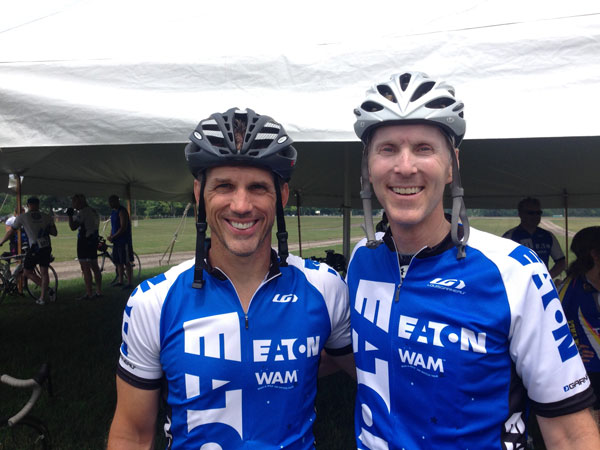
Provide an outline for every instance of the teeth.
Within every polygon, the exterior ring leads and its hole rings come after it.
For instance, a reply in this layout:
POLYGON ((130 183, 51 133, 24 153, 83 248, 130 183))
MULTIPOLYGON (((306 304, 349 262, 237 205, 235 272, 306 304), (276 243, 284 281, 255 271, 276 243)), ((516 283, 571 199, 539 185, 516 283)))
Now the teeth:
POLYGON ((233 227, 237 229, 244 230, 249 228, 255 224, 255 222, 248 222, 244 223, 231 221, 232 222, 230 222, 233 227))
POLYGON ((421 191, 422 189, 421 187, 417 187, 401 188, 400 188, 395 187, 391 188, 393 192, 404 195, 415 194, 421 191))

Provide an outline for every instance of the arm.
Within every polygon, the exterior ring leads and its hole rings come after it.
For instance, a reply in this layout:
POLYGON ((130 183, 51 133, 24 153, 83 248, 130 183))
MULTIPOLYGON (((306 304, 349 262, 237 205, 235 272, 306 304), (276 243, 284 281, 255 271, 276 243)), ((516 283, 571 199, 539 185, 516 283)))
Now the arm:
POLYGON ((155 428, 157 417, 159 396, 160 390, 144 390, 133 387, 117 376, 117 406, 109 434, 107 450, 146 449, 154 449, 155 428))
POLYGON ((340 370, 344 370, 348 375, 354 379, 356 379, 356 371, 353 353, 344 354, 346 355, 335 356, 327 354, 324 349, 321 353, 321 357, 318 375, 320 377, 326 376, 334 373, 340 370))
POLYGON ((74 214, 68 214, 68 220, 70 229, 74 231, 75 230, 80 227, 79 226, 80 224, 76 221, 74 220, 73 215, 74 214))
POLYGON ((48 233, 53 236, 57 236, 57 229, 55 223, 52 223, 48 228, 48 233))
POLYGON ((12 235, 14 234, 15 230, 14 228, 9 228, 6 232, 4 236, 0 241, 0 246, 2 245, 11 238, 12 235))
POLYGON ((553 280, 555 278, 565 269, 566 265, 566 259, 564 258, 555 263, 555 265, 548 271, 553 280))
POLYGON ((600 448, 600 436, 595 423, 588 409, 571 414, 552 418, 537 416, 538 421, 546 446, 548 450, 592 450, 600 448))

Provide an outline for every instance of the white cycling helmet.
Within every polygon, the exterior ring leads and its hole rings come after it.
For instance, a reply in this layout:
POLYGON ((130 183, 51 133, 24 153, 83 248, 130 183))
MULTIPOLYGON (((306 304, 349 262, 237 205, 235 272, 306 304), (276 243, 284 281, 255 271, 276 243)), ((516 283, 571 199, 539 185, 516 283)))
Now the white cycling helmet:
MULTIPOLYGON (((366 98, 354 112, 356 119, 354 127, 356 134, 363 142, 366 149, 375 129, 380 126, 386 125, 420 123, 435 125, 447 136, 452 147, 458 147, 464 137, 466 125, 463 115, 464 104, 456 99, 454 88, 444 81, 432 79, 422 72, 407 72, 392 75, 389 80, 376 84, 366 91, 366 98)), ((455 153, 451 150, 453 176, 451 187, 451 193, 453 200, 451 230, 452 239, 458 249, 457 258, 463 258, 469 234, 469 226, 463 199, 464 190, 461 185, 458 163, 455 153), (458 221, 459 217, 463 226, 463 237, 458 237, 458 221)), ((366 150, 363 155, 361 177, 363 206, 368 247, 374 248, 382 242, 375 239, 371 207, 372 190, 369 182, 368 169, 368 160, 366 150)))

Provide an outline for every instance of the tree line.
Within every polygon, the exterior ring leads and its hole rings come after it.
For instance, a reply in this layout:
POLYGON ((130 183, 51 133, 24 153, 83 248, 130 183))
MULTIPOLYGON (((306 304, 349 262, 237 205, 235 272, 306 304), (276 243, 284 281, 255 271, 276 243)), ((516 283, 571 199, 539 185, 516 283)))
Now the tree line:
MULTIPOLYGON (((139 219, 165 217, 182 217, 187 204, 183 202, 175 202, 148 200, 133 200, 131 206, 131 216, 139 219)), ((43 195, 39 195, 41 209, 48 212, 52 212, 56 215, 64 215, 67 208, 71 207, 71 197, 66 197, 43 195)), ((473 217, 498 217, 517 216, 517 209, 469 209, 468 214, 473 217)), ((300 207, 300 215, 304 216, 325 215, 342 215, 343 210, 338 208, 300 207)), ((6 193, 0 205, 0 221, 13 214, 16 207, 16 196, 6 193)), ((111 210, 107 198, 92 197, 87 199, 89 205, 98 211, 101 216, 110 216, 111 210)), ((573 208, 568 210, 570 215, 579 217, 600 216, 600 208, 573 208)), ((563 209, 544 209, 544 216, 548 217, 561 216, 565 213, 563 209)), ((289 206, 284 209, 287 215, 298 215, 298 208, 294 206, 289 206)), ((352 209, 352 216, 359 216, 364 212, 359 209, 352 209)), ((190 206, 187 216, 194 217, 194 208, 190 206)), ((373 212, 377 216, 381 215, 382 210, 373 212)), ((126 200, 121 199, 121 204, 126 206, 126 200)), ((29 196, 23 196, 23 204, 29 196)))

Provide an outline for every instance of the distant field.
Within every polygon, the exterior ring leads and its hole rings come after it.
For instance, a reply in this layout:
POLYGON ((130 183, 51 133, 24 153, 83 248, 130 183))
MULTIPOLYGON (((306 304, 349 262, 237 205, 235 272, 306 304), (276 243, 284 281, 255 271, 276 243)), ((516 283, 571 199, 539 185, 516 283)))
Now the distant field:
MULTIPOLYGON (((181 222, 179 218, 170 219, 150 219, 138 221, 138 226, 134 226, 134 249, 138 254, 161 253, 165 251, 171 242, 181 222)), ((306 216, 300 218, 302 242, 303 246, 326 240, 342 239, 342 218, 338 216, 306 216)), ((76 232, 71 231, 66 222, 57 223, 59 235, 52 239, 53 251, 57 261, 63 261, 74 259, 76 254, 76 232)), ((518 224, 518 218, 514 217, 476 217, 470 219, 471 225, 477 228, 500 236, 507 230, 518 224)), ((195 226, 193 218, 186 218, 178 232, 174 251, 190 251, 195 249, 195 226)), ((600 225, 600 218, 588 217, 583 218, 575 217, 569 219, 569 231, 577 231, 587 226, 600 225)), ((289 244, 298 244, 298 217, 286 217, 286 223, 289 235, 289 244)), ((329 248, 334 248, 338 253, 342 251, 341 243, 337 245, 326 245, 322 247, 303 250, 303 256, 308 257, 314 255, 324 256, 323 251, 329 248)), ((352 217, 351 237, 362 237, 363 233, 361 226, 363 217, 352 217)), ((560 227, 564 227, 564 220, 559 218, 552 218, 551 222, 560 227)), ((564 233, 556 233, 558 239, 564 249, 564 233)), ((100 230, 105 237, 108 233, 107 229, 103 231, 102 224, 100 230)))

